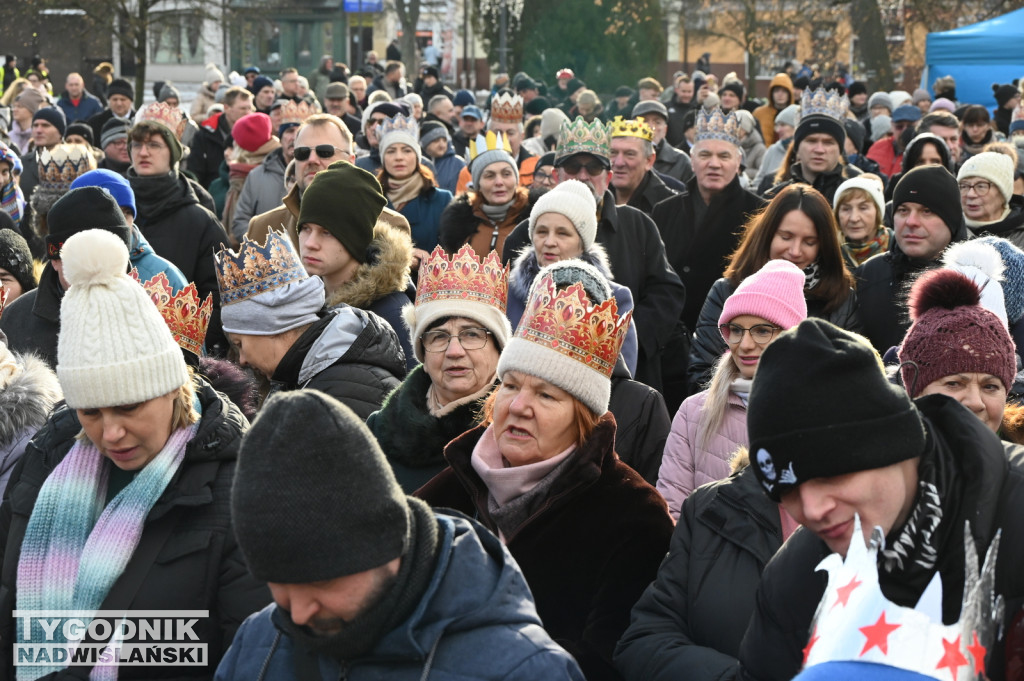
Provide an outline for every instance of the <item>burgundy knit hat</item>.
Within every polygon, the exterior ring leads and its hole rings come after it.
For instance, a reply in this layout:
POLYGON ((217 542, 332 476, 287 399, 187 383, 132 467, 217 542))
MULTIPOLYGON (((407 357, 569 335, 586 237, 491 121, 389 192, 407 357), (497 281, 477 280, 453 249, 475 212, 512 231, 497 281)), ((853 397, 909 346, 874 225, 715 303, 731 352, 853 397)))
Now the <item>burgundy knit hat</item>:
POLYGON ((911 291, 908 304, 913 322, 898 351, 903 381, 908 393, 915 398, 931 383, 943 377, 964 372, 989 374, 1000 378, 1008 393, 1012 386, 1016 371, 1014 344, 1005 326, 997 316, 980 305, 980 292, 976 284, 962 273, 947 269, 929 271, 916 281, 911 291))
POLYGON ((232 129, 232 136, 235 142, 244 150, 254 153, 272 138, 272 123, 270 117, 263 113, 256 112, 244 116, 236 121, 232 129))

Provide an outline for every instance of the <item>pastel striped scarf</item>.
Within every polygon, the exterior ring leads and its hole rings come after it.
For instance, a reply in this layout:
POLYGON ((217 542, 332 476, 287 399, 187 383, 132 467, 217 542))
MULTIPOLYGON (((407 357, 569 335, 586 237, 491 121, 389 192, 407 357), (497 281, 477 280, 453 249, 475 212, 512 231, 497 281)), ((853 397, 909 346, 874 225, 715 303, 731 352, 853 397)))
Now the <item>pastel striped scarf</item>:
MULTIPOLYGON (((110 466, 101 452, 87 439, 79 440, 46 480, 39 493, 26 529, 17 572, 17 610, 97 610, 113 584, 123 572, 139 542, 147 515, 164 491, 183 460, 187 443, 193 438, 198 428, 198 423, 173 432, 164 447, 104 509, 110 466)), ((34 642, 65 643, 61 627, 56 628, 53 639, 47 641, 39 621, 33 621, 29 632, 24 631, 24 619, 17 619, 17 640, 34 642)), ((65 668, 59 664, 52 667, 21 666, 16 669, 18 680, 34 679, 65 668)), ((96 666, 91 678, 117 678, 117 668, 96 666)))

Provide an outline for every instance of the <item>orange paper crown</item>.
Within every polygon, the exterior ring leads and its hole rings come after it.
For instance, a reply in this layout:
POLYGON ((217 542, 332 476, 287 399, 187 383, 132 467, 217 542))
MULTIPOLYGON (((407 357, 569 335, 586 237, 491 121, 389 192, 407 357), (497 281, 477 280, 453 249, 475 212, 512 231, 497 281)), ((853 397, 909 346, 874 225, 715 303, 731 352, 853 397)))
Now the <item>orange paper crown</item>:
POLYGON ((5 287, 0 286, 0 317, 2 317, 3 310, 6 304, 8 295, 5 287))
POLYGON ((515 333, 517 337, 551 349, 584 365, 610 379, 629 328, 632 312, 619 316, 614 297, 592 307, 582 284, 574 284, 560 292, 550 274, 546 274, 534 284, 530 300, 515 333))
POLYGON ((187 124, 185 116, 179 107, 171 106, 163 102, 154 102, 143 108, 136 116, 136 122, 149 121, 153 121, 161 124, 168 128, 177 138, 180 142, 183 133, 187 124))
POLYGON ((639 119, 627 120, 621 116, 617 116, 608 124, 609 134, 611 138, 631 136, 653 142, 654 133, 650 126, 644 121, 639 119))
POLYGON ((201 303, 195 286, 192 282, 175 294, 165 273, 161 272, 146 282, 141 282, 137 271, 134 267, 131 272, 132 277, 140 282, 155 304, 178 345, 197 356, 201 356, 207 330, 211 319, 213 303, 212 295, 207 295, 206 299, 201 303))
POLYGON ((523 121, 524 102, 521 96, 507 93, 503 93, 492 98, 490 110, 490 121, 494 122, 503 123, 521 124, 523 121))
POLYGON ((443 300, 473 302, 493 306, 505 314, 507 305, 509 267, 501 265, 501 260, 496 251, 491 251, 481 263, 472 247, 465 245, 451 259, 439 245, 435 248, 420 271, 415 305, 443 300))

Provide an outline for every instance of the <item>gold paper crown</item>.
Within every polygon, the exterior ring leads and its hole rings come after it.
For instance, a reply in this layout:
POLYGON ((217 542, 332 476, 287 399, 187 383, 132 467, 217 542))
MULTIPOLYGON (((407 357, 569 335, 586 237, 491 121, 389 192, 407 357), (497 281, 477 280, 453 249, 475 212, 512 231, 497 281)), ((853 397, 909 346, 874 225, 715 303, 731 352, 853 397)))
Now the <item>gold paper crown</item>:
POLYGON ((840 95, 838 91, 829 91, 819 87, 816 91, 804 90, 801 99, 801 120, 813 115, 824 115, 840 121, 845 119, 849 106, 849 98, 844 94, 840 95))
POLYGON ((472 247, 466 244, 450 259, 441 246, 436 247, 420 270, 415 305, 444 300, 478 303, 495 307, 505 314, 507 305, 509 267, 501 265, 501 259, 495 250, 490 252, 481 263, 472 247))
POLYGON ((136 118, 136 122, 149 121, 160 123, 166 127, 180 140, 187 124, 186 117, 179 107, 171 106, 163 102, 154 102, 140 110, 136 118))
POLYGON ((490 122, 521 124, 523 121, 523 115, 524 103, 522 97, 516 94, 502 93, 493 97, 491 101, 490 112, 490 122))
POLYGON ((608 124, 609 138, 624 137, 637 137, 648 141, 653 142, 654 132, 652 128, 643 120, 635 119, 627 120, 621 116, 617 116, 608 124))
POLYGON ((720 107, 715 107, 710 110, 701 108, 696 118, 695 143, 704 140, 722 140, 738 146, 740 142, 739 134, 740 126, 738 118, 733 113, 725 114, 720 107))
POLYGON ((622 345, 629 329, 632 312, 617 316, 617 305, 613 297, 592 307, 581 283, 574 284, 560 292, 551 274, 547 273, 534 285, 532 294, 515 334, 518 337, 551 349, 588 367, 608 378, 612 375, 622 345))
POLYGON ((265 244, 261 245, 245 236, 237 252, 224 248, 214 256, 222 307, 233 304, 279 288, 290 283, 305 280, 308 276, 290 239, 281 232, 270 230, 265 244))
POLYGON ((488 131, 486 135, 480 134, 474 139, 469 140, 469 158, 470 164, 479 155, 488 151, 502 150, 511 155, 512 151, 510 144, 507 137, 501 133, 496 133, 492 131, 488 131))
POLYGON ((161 272, 146 282, 141 281, 136 267, 131 269, 131 276, 142 285, 155 304, 178 345, 198 357, 202 355, 202 350, 207 330, 211 319, 213 303, 212 294, 208 294, 205 300, 200 304, 197 290, 194 284, 190 283, 175 295, 165 273, 161 272))
POLYGON ((563 121, 560 127, 556 149, 556 160, 578 153, 586 153, 606 159, 610 157, 610 145, 608 128, 597 119, 588 124, 583 117, 577 117, 574 122, 563 121))
POLYGON ((51 189, 62 192, 69 192, 71 183, 80 176, 87 172, 96 168, 96 160, 85 145, 60 143, 48 150, 44 148, 39 152, 38 165, 39 185, 51 189))
POLYGON ((285 104, 281 107, 280 120, 280 125, 287 125, 300 124, 313 114, 314 110, 304 101, 297 103, 288 99, 285 104))

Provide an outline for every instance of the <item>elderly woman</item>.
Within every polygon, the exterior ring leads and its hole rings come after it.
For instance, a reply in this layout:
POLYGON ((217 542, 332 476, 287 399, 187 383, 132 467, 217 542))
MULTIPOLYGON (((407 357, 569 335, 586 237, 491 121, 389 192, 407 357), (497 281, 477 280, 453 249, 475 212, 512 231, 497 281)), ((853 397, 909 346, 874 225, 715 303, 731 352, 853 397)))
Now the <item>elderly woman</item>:
MULTIPOLYGON (((613 282, 607 255, 603 246, 596 242, 597 228, 597 207, 593 194, 587 186, 576 180, 567 180, 545 194, 535 203, 529 218, 529 234, 532 245, 524 248, 516 260, 509 282, 508 318, 514 329, 522 317, 530 288, 541 268, 565 260, 578 259, 594 267, 612 290, 619 312, 623 314, 633 309, 632 295, 629 289, 613 282)), ((629 332, 622 348, 623 357, 632 375, 636 373, 637 345, 635 325, 631 322, 629 332)))
POLYGON ((893 230, 882 223, 885 205, 881 179, 877 175, 866 173, 843 182, 837 189, 833 201, 833 211, 843 238, 842 249, 843 258, 850 270, 858 266, 874 255, 887 252, 893 235, 893 230))
POLYGON ((1007 239, 1018 247, 1024 247, 1024 198, 1013 194, 1014 162, 1008 155, 987 151, 973 156, 964 163, 957 176, 965 223, 969 230, 976 236, 990 235, 1007 239))
MULTIPOLYGON (((208 659, 192 673, 209 679, 241 622, 271 600, 267 588, 249 576, 234 538, 228 504, 238 446, 247 422, 238 410, 204 382, 191 376, 176 343, 146 291, 126 274, 129 252, 120 238, 103 230, 89 230, 68 238, 62 249, 63 274, 71 285, 62 302, 57 375, 66 401, 29 445, 22 465, 12 475, 0 514, 2 533, 0 633, 4 640, 65 643, 66 628, 49 638, 38 623, 12 618, 12 610, 208 610, 211 616, 198 619, 192 631, 208 647, 208 659)), ((154 678, 160 670, 137 667, 121 669, 121 678, 154 678)), ((10 646, 4 646, 0 663, 8 679, 13 675, 10 646)), ((63 663, 31 669, 42 675, 63 671, 63 663)))
POLYGON ((481 263, 469 246, 465 246, 451 259, 438 247, 424 264, 419 280, 415 305, 406 305, 403 313, 413 339, 416 357, 422 363, 413 368, 400 386, 390 394, 380 410, 370 415, 367 424, 378 440, 400 483, 407 493, 412 493, 445 468, 444 447, 451 440, 477 425, 483 403, 495 385, 498 359, 511 334, 511 328, 503 310, 507 293, 508 273, 494 252, 481 263))
POLYGON ((663 499, 642 477, 619 460, 615 452, 615 419, 607 413, 612 369, 627 330, 628 316, 617 317, 613 299, 593 306, 578 283, 560 292, 548 273, 541 273, 516 334, 504 350, 497 366, 500 385, 486 402, 484 423, 450 443, 444 452, 451 465, 416 494, 433 505, 454 508, 473 515, 499 535, 523 570, 548 633, 575 657, 589 681, 620 679, 610 662, 613 648, 628 624, 630 608, 653 577, 666 550, 673 526, 663 499))
POLYGON ((519 169, 502 134, 488 133, 487 137, 480 136, 471 144, 469 169, 474 189, 456 198, 441 216, 438 242, 448 253, 455 253, 465 244, 469 244, 481 259, 491 251, 497 251, 501 256, 506 238, 520 222, 528 218, 531 208, 537 197, 519 185, 519 169))

